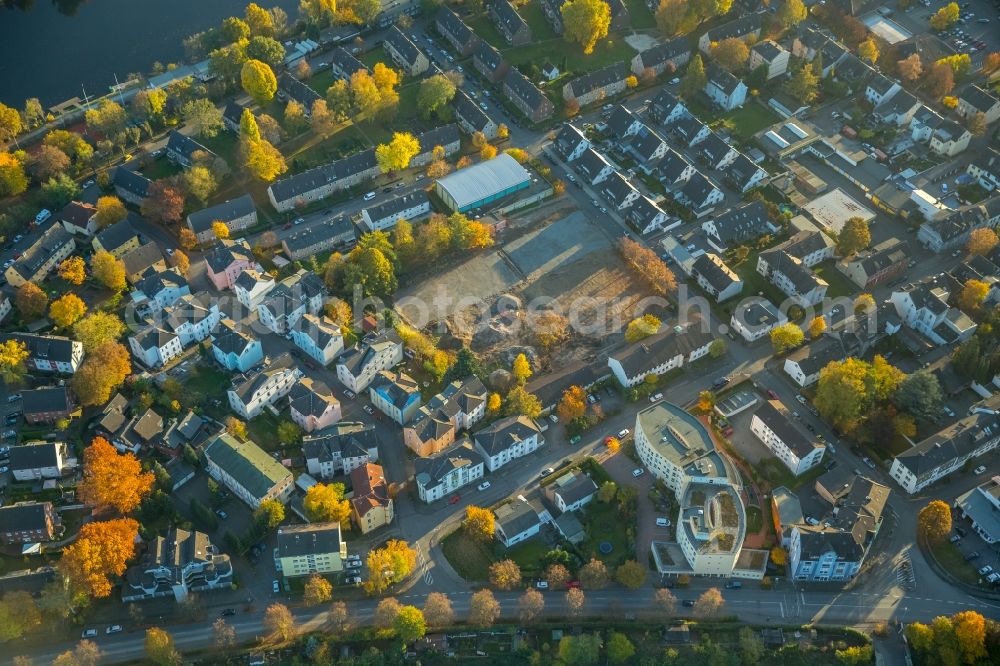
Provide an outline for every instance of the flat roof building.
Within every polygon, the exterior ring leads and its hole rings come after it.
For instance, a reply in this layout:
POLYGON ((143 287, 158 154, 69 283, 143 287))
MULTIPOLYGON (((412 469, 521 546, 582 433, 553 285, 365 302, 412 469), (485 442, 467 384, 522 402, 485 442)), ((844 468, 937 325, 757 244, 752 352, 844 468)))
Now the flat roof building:
POLYGON ((531 174, 510 155, 504 153, 490 160, 463 169, 435 181, 435 191, 449 209, 458 212, 465 212, 498 200, 517 191, 528 188, 531 182, 531 174))

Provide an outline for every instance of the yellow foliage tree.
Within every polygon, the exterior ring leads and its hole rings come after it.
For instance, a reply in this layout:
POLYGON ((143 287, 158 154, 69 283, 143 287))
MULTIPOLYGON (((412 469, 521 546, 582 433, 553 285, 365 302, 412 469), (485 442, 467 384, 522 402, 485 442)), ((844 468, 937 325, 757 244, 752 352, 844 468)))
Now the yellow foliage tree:
POLYGON ((801 345, 804 339, 804 334, 800 327, 790 322, 772 329, 770 336, 773 348, 776 354, 782 354, 801 345))
POLYGON ((211 227, 213 234, 217 239, 222 240, 228 239, 230 236, 230 231, 228 226, 225 222, 219 221, 212 221, 211 227))
POLYGON ((333 483, 329 484, 317 484, 310 487, 307 491, 303 501, 304 510, 311 520, 319 522, 339 522, 342 526, 349 521, 351 510, 349 501, 344 498, 344 485, 340 483, 333 483))
POLYGON ((97 598, 109 597, 112 590, 111 575, 120 576, 124 573, 127 561, 133 556, 138 536, 138 523, 130 517, 112 520, 87 523, 81 527, 76 541, 64 549, 58 566, 74 593, 97 598))
POLYGON ((413 157, 420 153, 420 145, 418 140, 413 134, 406 132, 395 132, 390 142, 376 146, 376 160, 382 173, 387 173, 404 170, 408 167, 413 157))
POLYGON ((495 518, 493 513, 488 509, 472 506, 466 508, 466 516, 462 524, 465 531, 473 539, 484 542, 488 542, 493 539, 495 528, 495 518))
POLYGON ((367 560, 369 578, 364 585, 366 591, 372 595, 381 593, 391 585, 401 581, 411 574, 416 565, 417 552, 404 541, 398 540, 391 540, 382 548, 370 550, 367 560))
POLYGON ((518 354, 513 363, 512 370, 512 374, 519 384, 523 385, 532 375, 532 370, 531 365, 524 353, 518 354))
POLYGON ((0 342, 0 378, 9 386, 18 384, 23 378, 27 371, 25 363, 29 355, 25 343, 15 339, 0 342))
POLYGON ((826 330, 827 326, 825 318, 821 315, 814 318, 810 323, 808 327, 808 331, 811 338, 817 338, 826 330))
POLYGON ((103 250, 95 253, 92 259, 91 267, 94 278, 96 279, 107 288, 117 292, 123 290, 126 285, 126 275, 124 263, 113 255, 103 250))
POLYGON ((940 500, 933 500, 918 512, 917 523, 918 533, 933 544, 944 541, 950 533, 952 528, 951 512, 948 504, 940 500))
POLYGON ((82 257, 76 256, 68 258, 61 262, 58 268, 58 273, 60 277, 71 284, 76 285, 82 284, 86 276, 85 263, 82 257))
POLYGON ((625 336, 626 341, 630 343, 636 342, 642 339, 655 334, 660 331, 661 322, 658 318, 651 314, 646 314, 633 320, 629 323, 626 329, 625 336))
POLYGON ((99 510, 109 508, 123 514, 133 512, 151 491, 155 478, 153 472, 143 472, 141 462, 131 453, 120 454, 104 437, 95 437, 84 452, 83 480, 77 485, 77 496, 82 502, 99 510))
POLYGON ((86 314, 87 308, 84 302, 75 294, 71 293, 67 293, 57 300, 52 302, 50 306, 49 315, 53 322, 60 328, 66 328, 71 326, 86 314))

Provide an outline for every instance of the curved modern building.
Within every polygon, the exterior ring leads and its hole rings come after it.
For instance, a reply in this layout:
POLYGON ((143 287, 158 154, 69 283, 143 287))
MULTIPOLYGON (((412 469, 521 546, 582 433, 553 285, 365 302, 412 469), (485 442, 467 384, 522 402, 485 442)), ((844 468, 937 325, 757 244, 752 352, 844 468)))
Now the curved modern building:
POLYGON ((717 451, 711 435, 703 423, 678 406, 667 402, 660 402, 638 413, 635 428, 635 448, 644 465, 673 491, 680 507, 676 516, 674 541, 653 541, 651 547, 659 572, 665 575, 732 576, 758 579, 763 577, 768 554, 765 550, 745 549, 746 523, 745 508, 738 489, 740 480, 724 455, 717 451))

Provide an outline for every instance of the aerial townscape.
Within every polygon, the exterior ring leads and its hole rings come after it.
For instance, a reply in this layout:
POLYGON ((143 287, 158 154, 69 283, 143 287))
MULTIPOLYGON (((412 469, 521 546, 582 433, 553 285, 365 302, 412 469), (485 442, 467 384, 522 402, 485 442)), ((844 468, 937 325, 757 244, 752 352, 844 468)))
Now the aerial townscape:
POLYGON ((1000 0, 291 0, 166 3, 7 0, 0 5, 0 121, 0 665, 215 664, 791 665, 1000 666, 1000 0), (86 81, 65 85, 50 59, 86 81), (6 55, 26 38, 40 54, 6 55))

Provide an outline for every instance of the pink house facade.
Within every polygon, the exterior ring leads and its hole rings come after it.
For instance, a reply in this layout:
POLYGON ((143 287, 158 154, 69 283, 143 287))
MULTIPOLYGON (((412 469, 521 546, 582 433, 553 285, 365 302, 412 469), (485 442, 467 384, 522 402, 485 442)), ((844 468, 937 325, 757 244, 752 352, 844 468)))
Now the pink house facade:
POLYGON ((216 290, 222 291, 233 288, 237 279, 243 270, 261 270, 255 260, 248 244, 244 239, 238 240, 223 240, 207 251, 205 255, 207 270, 207 275, 216 290))
POLYGON ((303 377, 295 384, 289 394, 290 417, 303 431, 309 433, 327 428, 340 421, 342 417, 342 412, 340 403, 325 383, 308 377, 303 377))

